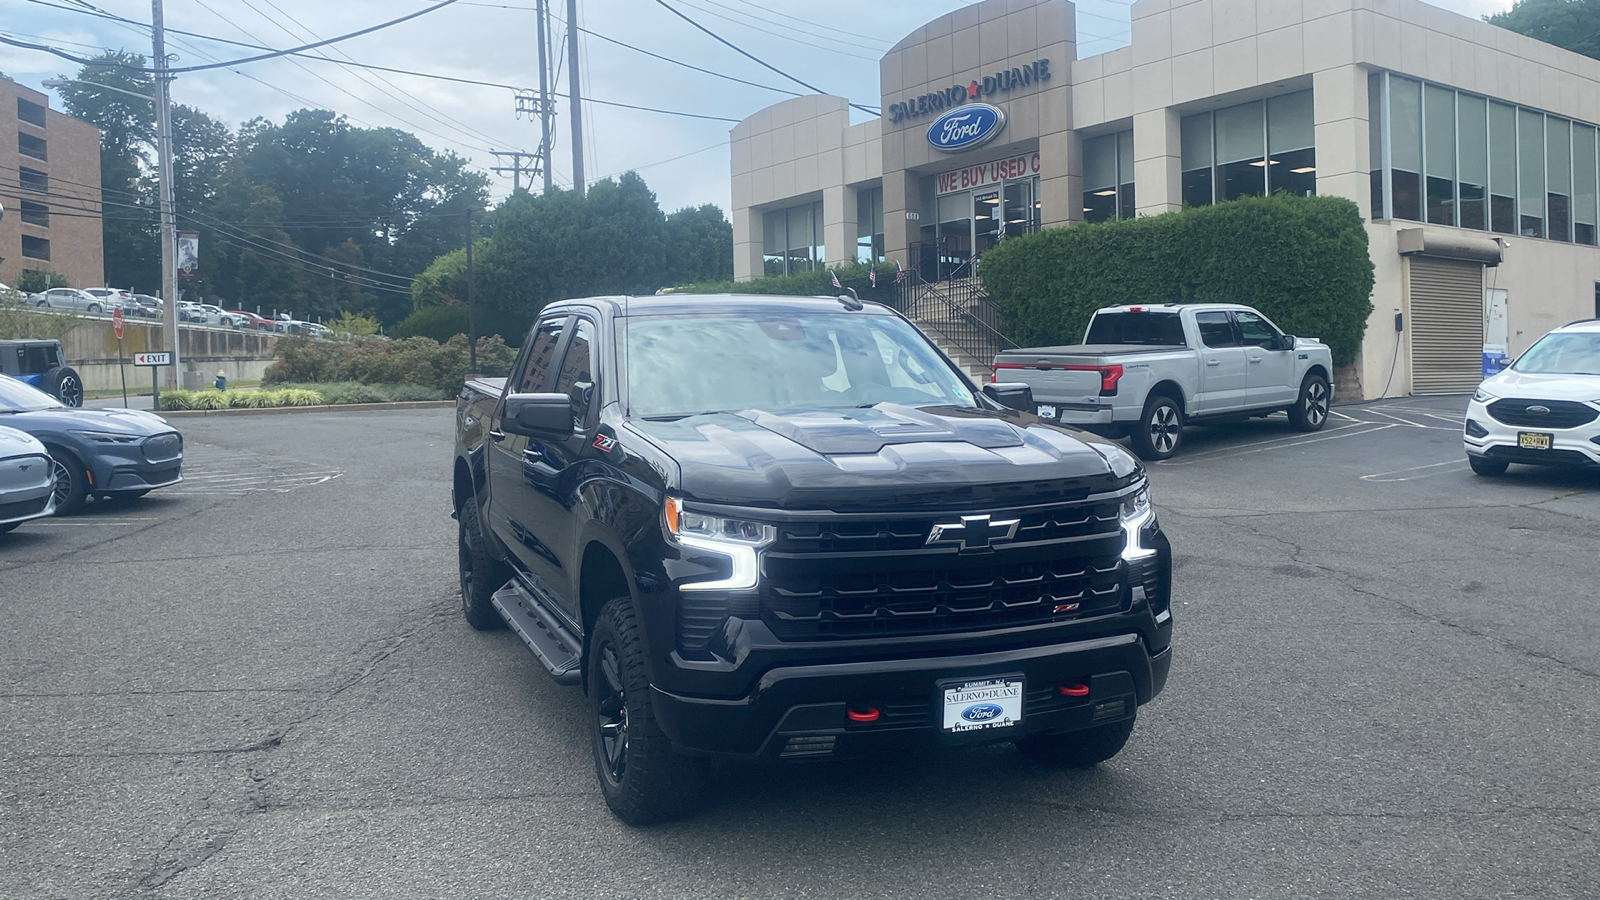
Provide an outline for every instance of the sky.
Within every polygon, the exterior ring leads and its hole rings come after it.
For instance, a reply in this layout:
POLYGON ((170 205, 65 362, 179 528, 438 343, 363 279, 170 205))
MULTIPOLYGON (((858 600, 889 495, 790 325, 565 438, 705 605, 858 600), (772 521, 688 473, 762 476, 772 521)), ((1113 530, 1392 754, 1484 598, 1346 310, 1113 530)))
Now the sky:
MULTIPOLYGON (((311 59, 277 59, 179 76, 173 83, 174 101, 195 107, 232 126, 259 116, 278 121, 295 109, 311 106, 336 110, 356 125, 398 127, 412 132, 434 149, 456 151, 482 169, 510 163, 489 152, 537 149, 539 122, 517 114, 514 91, 387 73, 370 73, 311 59)), ((808 91, 714 40, 654 0, 578 0, 579 78, 585 98, 735 120, 788 96, 771 88, 808 91), (646 56, 615 41, 766 87, 741 84, 646 56)), ((751 55, 821 90, 870 106, 879 105, 878 60, 896 41, 925 22, 968 3, 962 0, 663 0, 751 55)), ((436 12, 317 52, 404 70, 538 88, 535 0, 461 0, 436 12)), ((711 203, 729 210, 729 130, 734 123, 584 103, 585 180, 637 169, 656 193, 664 210, 711 203)), ((167 28, 281 48, 355 31, 430 5, 428 0, 164 0, 167 28)), ((85 0, 0 0, 0 33, 88 56, 106 47, 150 53, 149 31, 59 8, 85 5, 85 0)), ((1128 43, 1130 0, 1078 0, 1079 57, 1105 52, 1128 43)), ((553 170, 557 184, 572 184, 570 115, 566 101, 565 0, 551 0, 560 75, 553 170)), ((42 53, 0 45, 0 71, 35 89, 43 79, 76 73, 76 64, 42 53)), ((247 49, 176 35, 168 37, 175 67, 251 56, 247 49)), ((93 0, 94 8, 148 23, 152 5, 144 0, 93 0)), ((1479 16, 1509 8, 1512 0, 1430 0, 1463 15, 1479 16)), ((491 189, 496 198, 511 192, 511 178, 496 175, 491 189)))

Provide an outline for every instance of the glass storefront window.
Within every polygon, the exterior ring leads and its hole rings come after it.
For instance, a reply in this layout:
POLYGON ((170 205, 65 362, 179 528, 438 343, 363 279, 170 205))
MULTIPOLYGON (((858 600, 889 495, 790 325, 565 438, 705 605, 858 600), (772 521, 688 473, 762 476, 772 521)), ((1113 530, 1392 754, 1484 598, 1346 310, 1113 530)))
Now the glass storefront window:
POLYGON ((1243 196, 1264 194, 1266 189, 1265 132, 1262 101, 1245 104, 1216 111, 1214 115, 1215 150, 1217 162, 1217 181, 1219 200, 1231 200, 1243 196))
POLYGON ((1571 124, 1568 120, 1551 117, 1546 120, 1546 163, 1547 180, 1546 189, 1548 235, 1552 240, 1571 241, 1572 154, 1571 149, 1571 124))
POLYGON ((822 265, 823 259, 822 232, 822 205, 819 201, 767 212, 763 216, 763 244, 764 272, 768 275, 786 275, 811 270, 822 265))
POLYGON ((884 262, 883 190, 881 186, 857 190, 857 261, 865 263, 884 262))
POLYGON ((1426 222, 1449 225, 1456 225, 1455 191, 1456 135, 1455 91, 1430 84, 1424 88, 1424 118, 1426 222))
POLYGON ((1084 139, 1083 145, 1084 182, 1083 201, 1084 221, 1089 222, 1100 222, 1116 218, 1118 214, 1117 191, 1119 182, 1117 170, 1118 166, 1117 135, 1113 134, 1084 139))
POLYGON ((1312 93, 1308 90, 1267 99, 1268 190, 1272 193, 1283 191, 1299 196, 1315 195, 1315 162, 1312 93))
POLYGON ((1498 233, 1517 234, 1517 127, 1515 106, 1491 101, 1489 116, 1491 219, 1492 230, 1498 233))
POLYGON ((1180 123, 1183 202, 1185 206, 1205 206, 1214 203, 1212 173, 1214 161, 1213 152, 1212 119, 1210 112, 1184 117, 1180 123))
POLYGON ((1392 217, 1420 221, 1422 216, 1421 173, 1422 169, 1421 84, 1411 80, 1390 76, 1390 196, 1392 217))
POLYGON ((1578 243, 1592 245, 1597 243, 1597 177, 1596 157, 1597 145, 1597 133, 1595 127, 1579 124, 1574 126, 1573 136, 1574 206, 1574 237, 1578 243))
POLYGON ((1544 180, 1544 116, 1535 110, 1518 109, 1519 187, 1519 233, 1526 237, 1544 237, 1544 211, 1545 203, 1544 180))
POLYGON ((1462 94, 1457 97, 1457 138, 1459 145, 1459 177, 1458 192, 1459 223, 1462 227, 1483 230, 1487 229, 1487 212, 1486 207, 1488 168, 1487 103, 1485 98, 1462 94))
POLYGON ((1375 72, 1369 75, 1369 105, 1368 109, 1369 123, 1369 151, 1371 219, 1380 220, 1389 218, 1386 201, 1383 152, 1385 131, 1383 113, 1385 73, 1375 72))
POLYGON ((1134 189, 1134 168, 1133 135, 1131 131, 1117 134, 1117 166, 1118 216, 1123 219, 1135 218, 1136 212, 1134 189))

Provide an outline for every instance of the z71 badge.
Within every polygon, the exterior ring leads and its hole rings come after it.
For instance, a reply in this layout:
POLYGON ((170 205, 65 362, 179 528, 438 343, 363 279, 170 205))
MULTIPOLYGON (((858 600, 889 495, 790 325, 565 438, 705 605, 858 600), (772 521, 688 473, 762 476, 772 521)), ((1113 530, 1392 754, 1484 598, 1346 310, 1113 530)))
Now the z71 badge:
POLYGON ((617 438, 598 433, 591 445, 600 451, 609 453, 617 445, 617 438))

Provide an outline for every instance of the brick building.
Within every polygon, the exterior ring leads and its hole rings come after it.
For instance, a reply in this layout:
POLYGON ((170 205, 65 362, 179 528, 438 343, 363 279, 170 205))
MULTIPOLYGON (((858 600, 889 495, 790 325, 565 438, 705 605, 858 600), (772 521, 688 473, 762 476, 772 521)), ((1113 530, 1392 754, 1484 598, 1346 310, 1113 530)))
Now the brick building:
POLYGON ((65 277, 74 287, 102 286, 104 279, 100 178, 100 134, 94 126, 49 108, 49 96, 0 76, 0 205, 5 208, 0 220, 0 283, 15 285, 25 269, 47 269, 65 277))

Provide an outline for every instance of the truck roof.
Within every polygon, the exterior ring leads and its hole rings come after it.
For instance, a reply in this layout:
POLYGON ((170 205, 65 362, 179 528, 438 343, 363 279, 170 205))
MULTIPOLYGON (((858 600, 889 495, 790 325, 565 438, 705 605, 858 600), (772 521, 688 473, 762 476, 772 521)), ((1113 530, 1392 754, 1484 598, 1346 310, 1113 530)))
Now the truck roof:
MULTIPOLYGON (((797 296, 750 294, 674 294, 656 295, 626 295, 570 299, 549 304, 544 310, 558 312, 566 308, 606 308, 615 316, 688 314, 697 312, 742 310, 757 306, 764 310, 787 312, 836 312, 844 308, 838 296, 797 296)), ((874 314, 893 314, 889 308, 873 302, 864 302, 862 312, 874 314)))
POLYGON ((1183 303, 1163 302, 1159 303, 1121 304, 1101 308, 1095 312, 1127 311, 1134 309, 1147 311, 1176 312, 1182 309, 1186 309, 1198 312, 1203 311, 1235 311, 1242 310, 1256 312, 1255 308, 1235 303, 1183 303))

